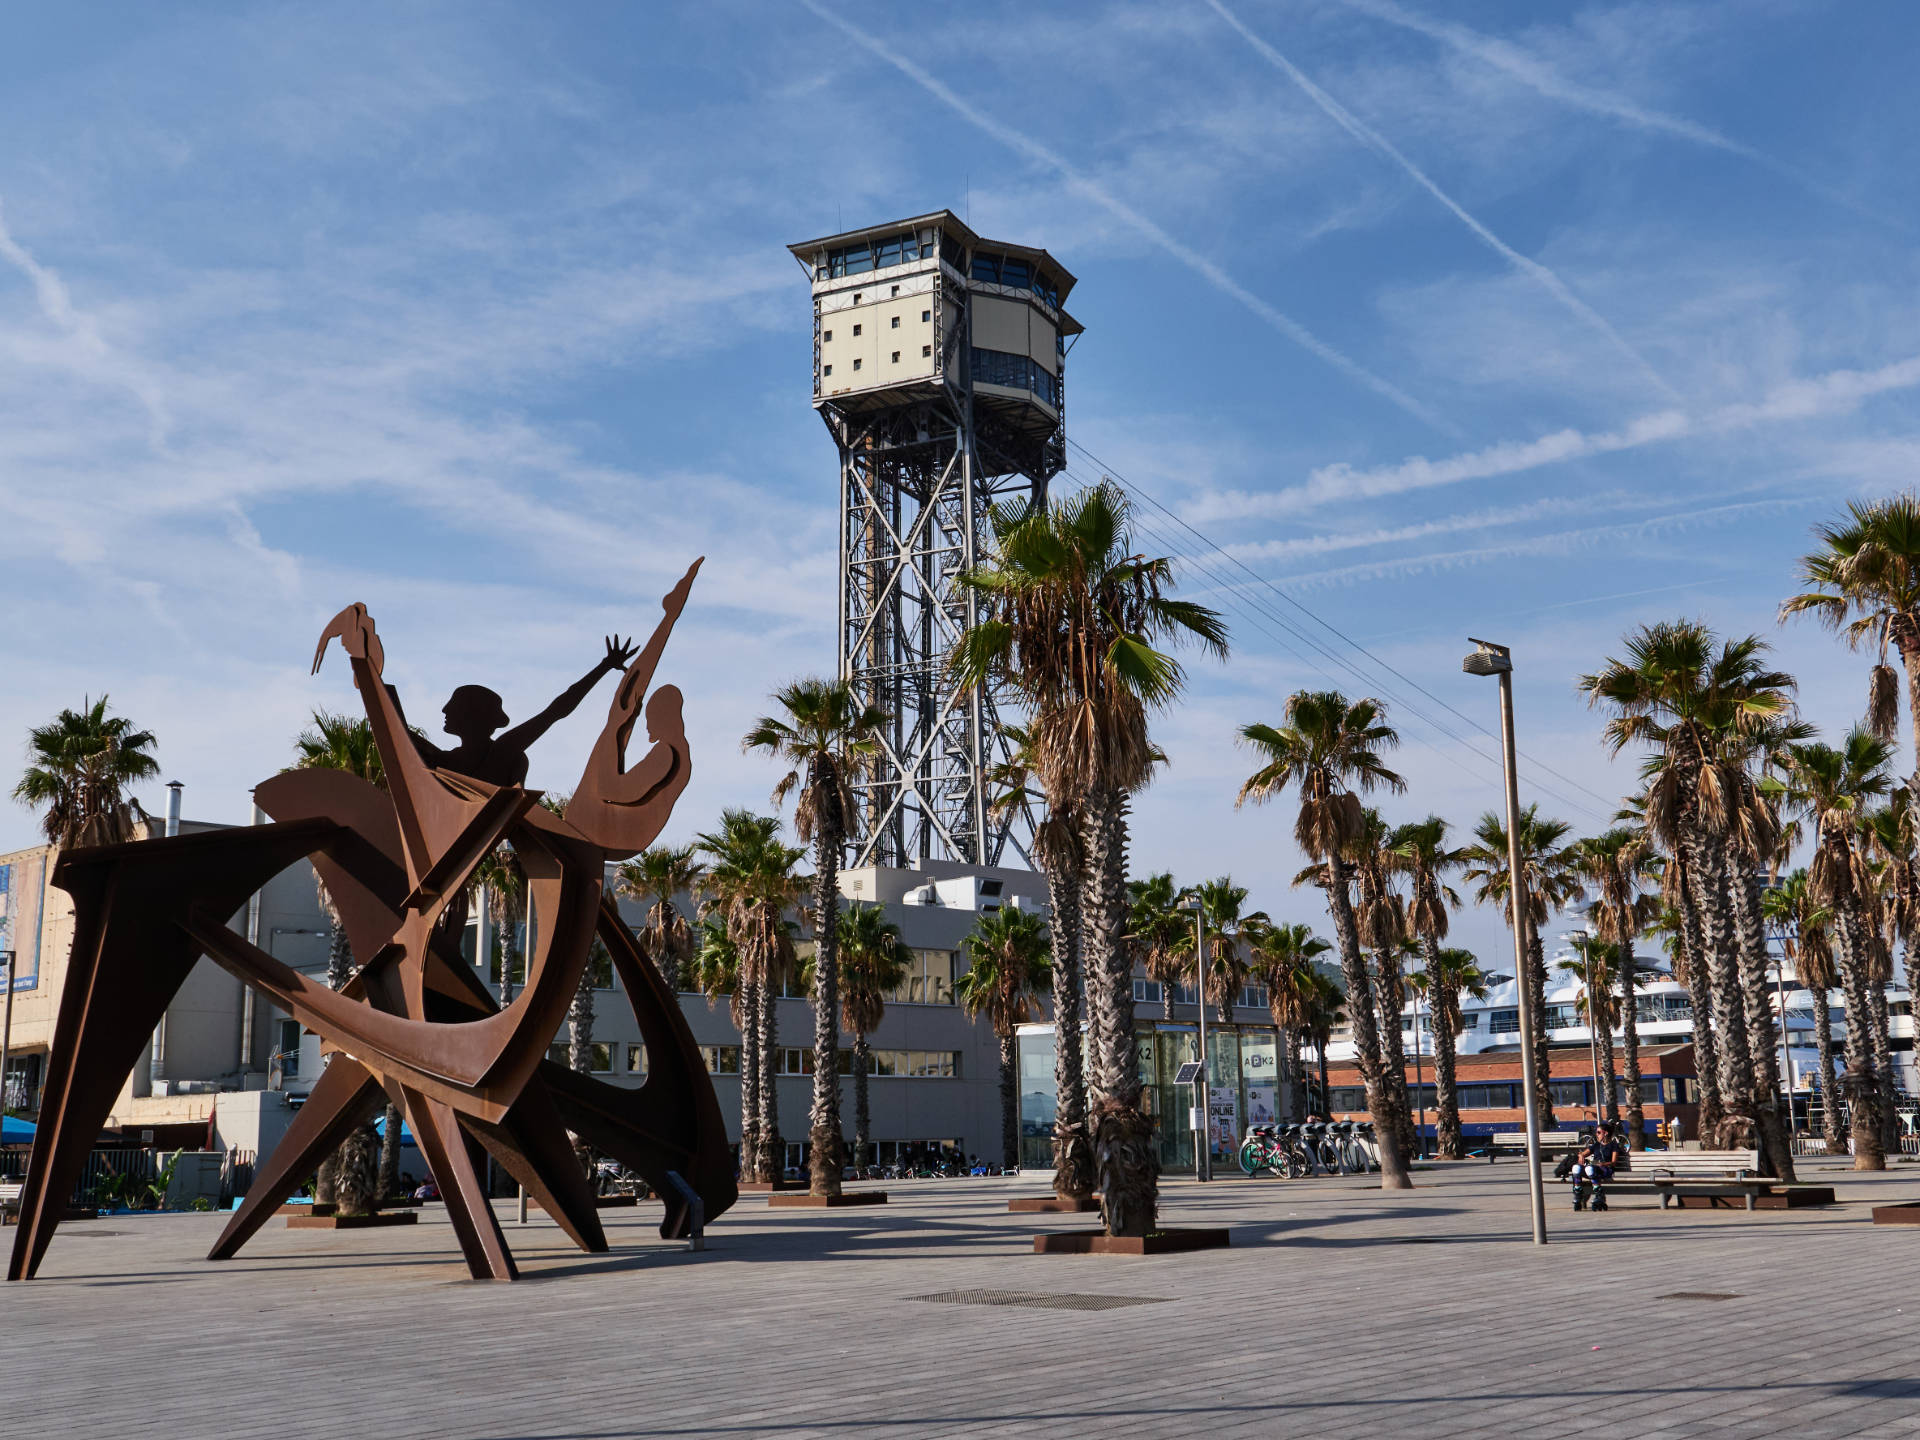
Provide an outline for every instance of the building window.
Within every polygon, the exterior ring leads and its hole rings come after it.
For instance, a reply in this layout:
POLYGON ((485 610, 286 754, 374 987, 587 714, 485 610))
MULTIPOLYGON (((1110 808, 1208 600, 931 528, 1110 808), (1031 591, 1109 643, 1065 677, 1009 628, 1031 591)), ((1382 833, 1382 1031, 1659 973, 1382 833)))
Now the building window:
POLYGON ((648 1072, 646 1047, 641 1044, 628 1044, 626 1048, 627 1052, 627 1073, 645 1076, 648 1072))
POLYGON ((299 1022, 290 1019, 279 1021, 278 1051, 275 1057, 280 1063, 280 1072, 283 1077, 297 1076, 300 1072, 300 1055, 301 1027, 299 1022))
POLYGON ((1027 356, 989 350, 974 347, 971 351, 972 378, 977 382, 1031 391, 1050 405, 1058 404, 1058 383, 1055 377, 1027 356))
POLYGON ((1265 1009, 1269 1008, 1268 988, 1263 984, 1251 983, 1242 988, 1236 1001, 1236 1005, 1244 1008, 1265 1009))
POLYGON ((930 323, 931 315, 930 309, 921 311, 921 323, 930 323))
POLYGON ((1198 1004, 1198 990, 1195 984, 1184 982, 1178 982, 1173 987, 1173 997, 1174 1003, 1184 1005, 1198 1004))
MULTIPOLYGON (((859 292, 855 292, 853 296, 853 303, 857 305, 861 303, 862 299, 862 294, 859 292)), ((855 334, 859 333, 856 326, 855 334)))
POLYGON ((1517 1033, 1519 1029, 1519 1010, 1515 1009, 1492 1010, 1489 1014, 1489 1030, 1491 1034, 1517 1033))
POLYGON ((915 950, 913 966, 904 980, 889 996, 890 1001, 953 1005, 954 952, 945 950, 915 950))
POLYGON ((855 338, 861 336, 862 332, 862 326, 859 324, 855 324, 852 329, 852 334, 855 338))
POLYGON ((891 363, 899 363, 901 356, 901 352, 897 351, 893 351, 891 354, 891 363))
MULTIPOLYGON (((890 297, 897 297, 900 292, 900 288, 897 284, 890 287, 890 297)), ((897 318, 894 323, 897 327, 898 322, 897 318)))
POLYGON ((1133 981, 1133 999, 1136 1004, 1162 1004, 1162 986, 1157 982, 1136 977, 1133 981))
POLYGON ((891 317, 890 328, 898 329, 900 325, 900 318, 898 315, 891 317))
POLYGON ((930 358, 932 353, 932 348, 929 343, 928 345, 923 345, 922 353, 923 358, 930 358))
POLYGON ((706 1067, 710 1074, 740 1074, 740 1047, 736 1045, 711 1045, 699 1047, 706 1067))
POLYGON ((852 368, 857 371, 862 368, 862 359, 856 358, 852 363, 852 368))
POLYGON ((827 342, 831 342, 833 338, 833 332, 829 329, 824 331, 823 332, 823 341, 827 342))
POLYGON ((833 368, 831 364, 825 364, 823 367, 823 376, 831 377, 833 368))

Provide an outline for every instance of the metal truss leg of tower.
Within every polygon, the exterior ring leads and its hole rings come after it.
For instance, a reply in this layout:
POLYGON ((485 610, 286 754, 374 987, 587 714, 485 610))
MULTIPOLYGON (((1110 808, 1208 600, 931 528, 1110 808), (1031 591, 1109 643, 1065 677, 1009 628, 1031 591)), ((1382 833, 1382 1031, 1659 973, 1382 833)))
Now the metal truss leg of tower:
POLYGON ((951 656, 977 615, 977 602, 958 580, 977 561, 986 538, 988 507, 998 499, 1029 495, 1035 482, 1019 473, 983 480, 970 403, 943 398, 918 405, 846 417, 834 424, 841 460, 840 672, 860 697, 889 716, 877 760, 855 783, 854 863, 908 866, 931 857, 983 865, 1000 864, 1009 840, 1024 854, 1023 837, 1011 833, 1012 818, 991 816, 986 776, 1003 752, 996 694, 961 690, 952 677, 951 656))

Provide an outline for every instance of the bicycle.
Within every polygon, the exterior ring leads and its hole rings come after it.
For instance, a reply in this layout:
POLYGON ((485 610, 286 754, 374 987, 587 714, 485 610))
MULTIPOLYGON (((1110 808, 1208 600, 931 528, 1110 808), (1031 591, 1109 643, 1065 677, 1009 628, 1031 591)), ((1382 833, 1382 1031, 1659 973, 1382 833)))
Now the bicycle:
POLYGON ((1266 1124, 1250 1127, 1240 1149, 1239 1162, 1243 1172, 1252 1177, 1262 1170, 1270 1171, 1277 1178, 1301 1178, 1308 1170, 1306 1157, 1288 1142, 1282 1131, 1266 1124))

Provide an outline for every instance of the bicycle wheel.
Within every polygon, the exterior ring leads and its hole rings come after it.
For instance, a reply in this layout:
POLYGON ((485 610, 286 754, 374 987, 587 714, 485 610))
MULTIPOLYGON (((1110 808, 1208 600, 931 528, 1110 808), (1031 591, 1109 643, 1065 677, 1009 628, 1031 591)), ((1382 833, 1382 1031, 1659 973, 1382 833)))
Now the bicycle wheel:
POLYGON ((1301 1179, 1311 1172, 1311 1162, 1302 1150, 1296 1147, 1287 1150, 1285 1156, 1285 1176, 1290 1179, 1301 1179))
POLYGON ((1250 1177, 1256 1174, 1263 1166, 1265 1158, 1257 1140, 1249 1138, 1240 1148, 1238 1156, 1239 1165, 1243 1172, 1250 1177))

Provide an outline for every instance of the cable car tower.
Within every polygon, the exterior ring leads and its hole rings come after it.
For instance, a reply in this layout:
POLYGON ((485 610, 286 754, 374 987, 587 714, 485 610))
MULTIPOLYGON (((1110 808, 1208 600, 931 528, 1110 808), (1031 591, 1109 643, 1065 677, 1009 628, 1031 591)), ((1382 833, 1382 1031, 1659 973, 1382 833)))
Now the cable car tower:
POLYGON ((1010 839, 1023 863, 1027 839, 1011 817, 991 817, 985 774, 1006 754, 996 694, 962 693, 949 676, 949 656, 978 613, 978 602, 956 582, 983 552, 990 506, 1016 498, 1044 502, 1049 479, 1064 467, 1064 357, 1082 327, 1061 308, 1075 280, 1046 250, 982 239, 947 210, 791 245, 811 281, 814 313, 814 404, 837 444, 840 468, 839 675, 890 717, 878 762, 854 783, 859 813, 852 826, 853 863, 908 866, 925 859, 1000 865, 1010 839))

